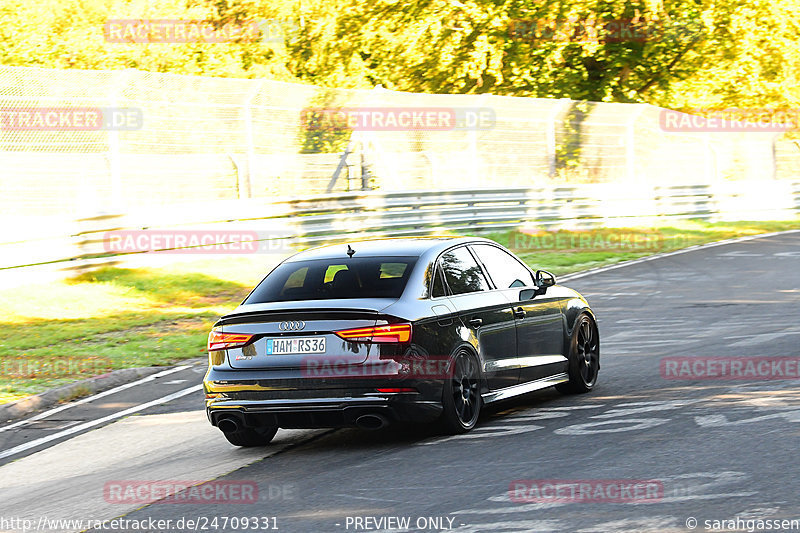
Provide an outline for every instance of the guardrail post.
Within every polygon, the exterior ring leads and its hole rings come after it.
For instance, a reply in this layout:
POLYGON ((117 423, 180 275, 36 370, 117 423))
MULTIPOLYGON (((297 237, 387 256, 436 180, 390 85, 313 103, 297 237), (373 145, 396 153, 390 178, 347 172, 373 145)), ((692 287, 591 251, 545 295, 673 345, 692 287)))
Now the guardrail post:
POLYGON ((361 170, 360 174, 361 178, 361 190, 371 190, 370 183, 371 175, 367 158, 365 151, 364 143, 362 141, 362 145, 360 155, 361 170))

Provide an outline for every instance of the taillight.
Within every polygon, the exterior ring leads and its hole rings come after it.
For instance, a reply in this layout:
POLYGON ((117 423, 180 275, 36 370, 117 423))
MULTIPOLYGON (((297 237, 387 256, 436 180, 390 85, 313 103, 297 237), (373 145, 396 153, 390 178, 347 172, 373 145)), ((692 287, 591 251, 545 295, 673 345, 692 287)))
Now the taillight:
POLYGON ((377 388, 376 391, 383 393, 418 393, 417 389, 413 388, 377 388))
POLYGON ((250 334, 232 333, 224 333, 218 330, 213 330, 209 333, 208 340, 208 351, 214 351, 240 347, 245 345, 251 340, 254 335, 250 334))
POLYGON ((356 342, 391 343, 405 343, 410 341, 411 337, 411 324, 393 324, 393 325, 359 328, 343 330, 335 332, 336 335, 345 340, 356 342))

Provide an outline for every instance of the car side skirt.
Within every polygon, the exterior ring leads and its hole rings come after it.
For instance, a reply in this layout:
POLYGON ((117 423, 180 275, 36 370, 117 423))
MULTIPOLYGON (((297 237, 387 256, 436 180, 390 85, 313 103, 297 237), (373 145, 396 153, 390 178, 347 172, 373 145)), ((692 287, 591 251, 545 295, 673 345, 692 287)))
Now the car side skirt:
POLYGON ((490 403, 554 386, 560 383, 569 381, 568 373, 560 373, 555 375, 521 384, 515 385, 494 391, 489 392, 482 394, 483 403, 490 403))

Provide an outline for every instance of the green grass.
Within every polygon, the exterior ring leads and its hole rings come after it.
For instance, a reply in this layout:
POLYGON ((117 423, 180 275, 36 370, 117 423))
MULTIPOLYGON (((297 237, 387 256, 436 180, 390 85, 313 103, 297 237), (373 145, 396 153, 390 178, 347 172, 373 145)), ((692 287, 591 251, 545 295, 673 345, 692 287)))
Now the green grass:
POLYGON ((181 360, 205 355, 206 335, 216 318, 235 307, 264 273, 249 279, 233 265, 229 265, 229 276, 244 277, 243 281, 224 279, 190 270, 204 268, 202 263, 181 265, 168 269, 129 269, 107 268, 67 280, 0 291, 0 307, 3 311, 0 333, 0 403, 12 401, 62 384, 122 368, 168 365, 181 360))
MULTIPOLYGON (((239 257, 179 263, 162 269, 131 269, 105 268, 67 280, 0 291, 0 403, 11 401, 66 383, 121 368, 169 364, 205 355, 206 333, 218 316, 232 310, 281 257, 270 256, 239 257)), ((782 222, 753 222, 713 223, 686 221, 654 229, 610 228, 585 232, 539 232, 532 230, 501 232, 485 235, 509 247, 533 268, 549 270, 558 275, 722 239, 788 229, 800 228, 800 220, 782 222), (650 239, 644 248, 617 244, 619 235, 648 235, 650 239)))

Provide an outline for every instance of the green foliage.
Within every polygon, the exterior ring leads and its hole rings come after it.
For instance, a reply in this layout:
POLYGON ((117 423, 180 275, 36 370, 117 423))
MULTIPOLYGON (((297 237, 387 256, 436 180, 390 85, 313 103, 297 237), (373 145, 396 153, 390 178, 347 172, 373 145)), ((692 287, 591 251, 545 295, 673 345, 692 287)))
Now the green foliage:
POLYGON ((323 89, 311 99, 310 106, 302 111, 303 115, 301 122, 301 128, 299 129, 301 150, 302 153, 339 153, 345 150, 353 130, 340 121, 332 120, 332 111, 345 107, 345 103, 340 101, 341 92, 323 89))
MULTIPOLYGON (((134 68, 149 71, 301 81, 331 87, 370 88, 378 84, 394 90, 437 93, 487 93, 597 101, 642 102, 681 108, 703 106, 797 106, 800 98, 799 0, 303 0, 188 0, 184 5, 163 0, 4 0, 0 6, 0 64, 61 68, 102 69, 134 68), (209 20, 218 25, 265 21, 280 27, 279 36, 269 29, 261 40, 220 43, 113 43, 105 41, 103 27, 108 19, 180 19, 209 20)), ((310 149, 324 148, 330 139, 317 139, 309 136, 310 149)))

